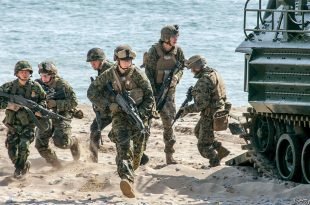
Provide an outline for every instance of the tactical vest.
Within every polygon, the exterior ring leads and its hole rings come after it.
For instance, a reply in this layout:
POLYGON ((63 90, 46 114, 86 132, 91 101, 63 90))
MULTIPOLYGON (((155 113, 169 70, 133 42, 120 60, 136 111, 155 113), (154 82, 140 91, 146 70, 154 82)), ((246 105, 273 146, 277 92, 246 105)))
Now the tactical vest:
MULTIPOLYGON (((5 114, 7 115, 6 116, 3 122, 7 125, 13 125, 15 121, 15 120, 19 120, 19 121, 23 126, 28 125, 31 121, 31 120, 26 110, 22 109, 21 109, 16 112, 15 111, 6 109, 5 114)), ((13 81, 12 86, 10 93, 11 94, 16 95, 20 95, 27 99, 33 100, 33 101, 37 102, 37 94, 33 91, 32 90, 32 86, 34 86, 34 82, 32 81, 28 82, 25 88, 21 89, 19 88, 19 84, 18 79, 17 79, 13 81)))
POLYGON ((210 70, 213 70, 209 73, 205 75, 209 80, 213 86, 212 85, 213 89, 211 91, 211 104, 212 108, 223 108, 224 104, 225 106, 226 96, 226 91, 225 87, 224 82, 220 75, 218 75, 217 71, 212 69, 210 70))
POLYGON ((114 67, 112 73, 113 71, 114 80, 112 84, 113 88, 115 91, 120 93, 125 90, 129 92, 129 96, 135 101, 137 106, 141 104, 142 103, 144 94, 142 89, 138 87, 136 83, 133 81, 132 76, 135 71, 135 68, 131 68, 131 69, 128 74, 124 76, 120 76, 114 67))
POLYGON ((162 49, 162 45, 158 43, 154 45, 154 46, 159 57, 159 58, 156 65, 156 69, 155 78, 156 76, 155 82, 158 84, 162 83, 169 73, 171 69, 173 69, 176 64, 177 60, 176 61, 177 47, 175 47, 172 51, 168 53, 164 53, 164 52, 162 49))

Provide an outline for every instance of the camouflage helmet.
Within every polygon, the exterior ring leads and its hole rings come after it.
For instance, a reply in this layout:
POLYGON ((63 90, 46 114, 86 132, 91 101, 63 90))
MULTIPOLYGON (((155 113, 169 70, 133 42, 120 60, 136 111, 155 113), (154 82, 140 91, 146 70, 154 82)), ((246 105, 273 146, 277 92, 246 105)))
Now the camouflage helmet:
POLYGON ((185 66, 189 69, 196 67, 204 67, 207 63, 206 59, 203 56, 199 55, 195 55, 189 58, 189 59, 185 61, 185 66))
POLYGON ((53 62, 49 61, 45 61, 41 62, 38 66, 39 70, 38 72, 39 74, 43 73, 47 73, 49 75, 57 75, 58 71, 56 66, 53 62))
POLYGON ((161 30, 161 36, 160 40, 164 42, 165 42, 169 41, 171 37, 177 36, 179 33, 179 26, 177 25, 166 25, 168 26, 164 26, 161 30))
POLYGON ((129 45, 125 44, 124 45, 120 45, 115 48, 114 53, 114 59, 115 61, 119 59, 126 60, 130 59, 134 59, 136 56, 136 54, 129 45))
POLYGON ((102 61, 106 59, 106 56, 103 50, 99 48, 93 48, 89 50, 87 54, 87 58, 86 62, 90 62, 93 61, 100 60, 102 61))
POLYGON ((18 61, 15 66, 14 71, 14 75, 16 75, 19 71, 26 70, 30 71, 30 74, 34 73, 33 72, 32 66, 30 65, 28 61, 22 60, 23 61, 18 61))

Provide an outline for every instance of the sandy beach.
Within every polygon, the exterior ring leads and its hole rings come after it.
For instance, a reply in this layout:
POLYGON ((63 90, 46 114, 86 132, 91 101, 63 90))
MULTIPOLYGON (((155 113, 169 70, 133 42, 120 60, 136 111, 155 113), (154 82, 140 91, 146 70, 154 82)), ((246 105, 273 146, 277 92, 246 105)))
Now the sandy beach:
MULTIPOLYGON (((216 132, 216 138, 231 151, 230 155, 222 161, 221 166, 213 168, 208 168, 208 160, 201 157, 196 146, 197 140, 193 133, 193 129, 200 116, 195 114, 189 115, 178 121, 175 126, 177 140, 175 157, 179 164, 166 166, 164 159, 164 145, 162 137, 162 126, 160 121, 154 121, 152 126, 151 135, 146 152, 151 158, 148 164, 139 168, 136 172, 135 187, 137 195, 135 199, 128 199, 123 196, 119 188, 120 179, 117 174, 115 160, 116 151, 113 143, 108 139, 107 134, 111 127, 106 128, 103 132, 103 144, 100 149, 99 158, 99 163, 95 164, 90 161, 88 148, 89 142, 89 127, 94 117, 94 113, 89 105, 80 105, 86 116, 82 119, 74 119, 72 123, 73 133, 80 141, 82 150, 81 159, 75 163, 72 159, 70 150, 63 150, 56 148, 51 144, 64 166, 62 170, 55 170, 42 159, 32 143, 29 158, 32 164, 30 172, 24 180, 17 180, 12 177, 14 167, 9 159, 4 143, 6 136, 6 128, 0 122, 0 191, 0 204, 138 204, 144 205, 163 204, 289 204, 310 204, 309 191, 310 185, 294 183, 260 176, 254 168, 238 166, 234 167, 226 166, 224 162, 244 152, 240 146, 245 143, 237 136, 231 135, 230 131, 216 132)), ((239 115, 244 108, 234 108, 232 112, 239 115)), ((4 117, 3 110, 0 114, 1 121, 4 117)))

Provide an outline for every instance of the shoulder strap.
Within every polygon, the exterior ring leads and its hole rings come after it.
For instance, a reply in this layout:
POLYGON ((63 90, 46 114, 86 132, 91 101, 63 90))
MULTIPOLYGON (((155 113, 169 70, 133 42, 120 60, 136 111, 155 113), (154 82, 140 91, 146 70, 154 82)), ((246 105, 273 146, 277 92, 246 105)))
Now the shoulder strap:
POLYGON ((112 71, 116 84, 120 91, 122 91, 123 90, 120 82, 118 74, 115 72, 115 69, 112 69, 112 71))
POLYGON ((36 86, 35 85, 34 81, 29 81, 29 82, 26 88, 25 98, 30 99, 31 97, 32 91, 32 87, 36 86))
POLYGON ((17 92, 18 84, 18 80, 14 80, 12 84, 13 84, 11 91, 11 94, 15 95, 17 92))
POLYGON ((159 43, 155 44, 154 46, 159 57, 160 57, 164 56, 164 52, 163 52, 159 43))

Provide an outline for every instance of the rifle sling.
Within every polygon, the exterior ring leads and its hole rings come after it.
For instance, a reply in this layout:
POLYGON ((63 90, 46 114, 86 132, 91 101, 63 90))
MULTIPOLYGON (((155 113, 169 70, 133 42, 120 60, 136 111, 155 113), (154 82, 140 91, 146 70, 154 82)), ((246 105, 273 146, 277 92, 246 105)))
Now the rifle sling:
POLYGON ((48 129, 48 126, 46 127, 40 123, 34 114, 29 108, 24 106, 24 108, 29 115, 32 119, 33 121, 40 130, 45 131, 48 129))
POLYGON ((119 76, 116 74, 115 69, 112 69, 112 72, 115 79, 116 84, 120 92, 122 92, 123 88, 122 90, 122 86, 119 79, 119 76))

